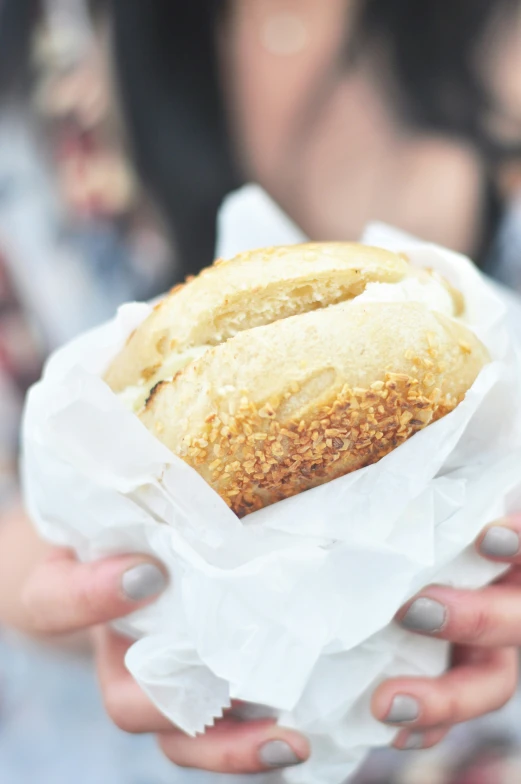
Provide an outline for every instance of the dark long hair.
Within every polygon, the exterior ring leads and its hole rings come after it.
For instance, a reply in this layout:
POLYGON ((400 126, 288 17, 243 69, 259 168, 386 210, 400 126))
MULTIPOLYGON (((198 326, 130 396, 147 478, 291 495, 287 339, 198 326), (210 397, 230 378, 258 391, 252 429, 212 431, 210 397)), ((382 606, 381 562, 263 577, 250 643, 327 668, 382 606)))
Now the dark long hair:
POLYGON ((120 91, 130 133, 130 141, 137 168, 154 198, 162 208, 172 231, 184 273, 192 274, 210 262, 214 250, 216 212, 225 194, 241 183, 230 148, 218 75, 215 31, 221 4, 212 0, 191 0, 182 4, 166 0, 111 0, 114 48, 120 91))
POLYGON ((495 109, 494 96, 490 95, 478 70, 478 58, 483 61, 487 31, 491 32, 491 23, 497 21, 500 35, 504 32, 501 26, 508 23, 515 10, 521 8, 520 0, 452 0, 448 3, 407 0, 364 0, 360 19, 359 40, 362 46, 376 42, 382 45, 387 51, 402 108, 410 122, 424 128, 446 132, 468 139, 483 147, 494 146, 484 126, 485 111, 495 109))
MULTIPOLYGON (((214 244, 216 211, 224 195, 242 182, 230 145, 218 76, 215 28, 221 14, 227 10, 224 0, 191 0, 183 4, 166 0, 97 0, 96 5, 108 8, 111 18, 115 61, 129 141, 139 174, 159 207, 177 245, 183 275, 197 271, 211 260, 214 244)), ((486 157, 495 148, 486 131, 484 116, 493 103, 476 65, 476 48, 495 16, 512 14, 520 0, 454 0, 449 4, 435 0, 362 0, 355 40, 362 46, 378 43, 387 52, 403 113, 412 124, 469 139, 486 157)), ((0 5, 0 85, 5 89, 24 80, 28 33, 38 5, 37 0, 4 0, 0 5)))
POLYGON ((0 3, 0 94, 4 100, 23 90, 27 87, 29 75, 29 47, 32 27, 38 17, 40 3, 35 0, 6 0, 0 3))

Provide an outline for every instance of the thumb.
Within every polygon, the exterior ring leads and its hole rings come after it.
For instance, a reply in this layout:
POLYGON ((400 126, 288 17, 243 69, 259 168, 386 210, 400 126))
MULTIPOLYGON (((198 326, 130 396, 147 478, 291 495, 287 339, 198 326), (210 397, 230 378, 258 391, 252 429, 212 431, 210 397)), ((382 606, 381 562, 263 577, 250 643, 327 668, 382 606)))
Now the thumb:
POLYGON ((27 626, 30 631, 47 634, 71 632, 94 625, 107 622, 126 615, 156 598, 166 587, 168 580, 164 568, 150 558, 140 555, 118 556, 81 564, 69 550, 55 550, 33 573, 23 590, 22 600, 27 619, 27 626))

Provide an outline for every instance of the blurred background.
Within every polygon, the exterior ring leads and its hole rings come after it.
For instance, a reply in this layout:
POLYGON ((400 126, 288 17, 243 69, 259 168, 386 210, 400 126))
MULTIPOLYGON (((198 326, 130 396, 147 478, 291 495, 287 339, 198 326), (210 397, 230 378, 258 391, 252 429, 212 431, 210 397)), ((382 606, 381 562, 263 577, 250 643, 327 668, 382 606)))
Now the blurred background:
MULTIPOLYGON (((45 357, 64 341, 107 318, 122 301, 151 298, 211 261, 216 210, 225 194, 245 181, 259 181, 313 239, 356 239, 368 219, 380 219, 472 255, 484 270, 512 291, 521 293, 521 4, 512 0, 461 0, 451 3, 386 0, 254 0, 224 3, 191 2, 185 10, 163 0, 0 2, 0 289, 0 498, 3 510, 17 501, 19 423, 26 389, 39 377, 45 357), (227 120, 215 102, 218 90, 226 97, 227 120)), ((0 784, 92 784, 145 784, 214 780, 201 774, 177 771, 156 753, 153 739, 124 736, 105 718, 88 658, 44 648, 0 627, 0 784)), ((425 753, 376 752, 356 779, 356 784, 512 784, 521 780, 521 700, 495 715, 456 730, 442 746, 425 753)))

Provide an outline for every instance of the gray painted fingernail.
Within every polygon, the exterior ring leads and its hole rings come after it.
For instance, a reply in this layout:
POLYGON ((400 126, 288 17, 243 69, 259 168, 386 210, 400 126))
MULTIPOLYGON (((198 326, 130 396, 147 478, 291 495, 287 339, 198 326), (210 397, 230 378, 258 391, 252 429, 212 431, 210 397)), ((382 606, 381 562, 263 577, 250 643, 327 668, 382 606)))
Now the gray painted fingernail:
POLYGON ((424 737, 423 733, 418 732, 416 733, 411 733, 401 748, 406 751, 415 750, 419 750, 423 748, 424 742, 424 737))
POLYGON ((286 742, 279 740, 273 740, 264 744, 260 749, 259 754, 259 758, 262 765, 269 768, 281 768, 296 765, 303 762, 286 742))
POLYGON ((480 551, 486 556, 498 558, 509 558, 518 554, 520 549, 520 540, 518 534, 514 531, 504 526, 492 526, 486 533, 480 545, 480 551))
POLYGON ((141 601, 152 597, 162 592, 166 586, 167 580, 165 575, 156 565, 149 563, 144 563, 136 566, 126 571, 122 577, 122 588, 126 598, 132 601, 141 601))
POLYGON ((234 708, 230 711, 230 715, 241 721, 252 721, 271 718, 277 718, 279 712, 275 709, 264 705, 249 703, 241 703, 234 706, 234 708))
POLYGON ((385 719, 385 723, 399 724, 412 722, 418 719, 419 715, 419 704, 416 699, 408 695, 398 695, 394 697, 390 710, 385 719))
POLYGON ((426 597, 422 597, 414 601, 400 621, 401 626, 408 630, 416 632, 432 633, 440 631, 444 626, 446 619, 446 608, 440 603, 432 599, 426 597))

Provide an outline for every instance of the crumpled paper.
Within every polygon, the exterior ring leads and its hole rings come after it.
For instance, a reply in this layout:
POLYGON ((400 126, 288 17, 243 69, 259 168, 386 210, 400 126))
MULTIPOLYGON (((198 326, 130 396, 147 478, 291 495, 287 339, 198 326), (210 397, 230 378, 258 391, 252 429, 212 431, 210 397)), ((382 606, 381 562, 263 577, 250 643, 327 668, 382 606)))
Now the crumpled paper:
MULTIPOLYGON (((41 534, 55 543, 74 547, 83 560, 134 550, 161 558, 171 574, 170 586, 156 603, 117 623, 118 630, 136 639, 127 656, 127 667, 161 712, 188 734, 203 732, 234 699, 271 708, 282 725, 296 728, 311 738, 311 761, 280 774, 278 780, 300 784, 337 784, 354 772, 370 748, 391 742, 395 731, 372 719, 369 700, 377 683, 394 675, 437 675, 446 667, 446 643, 410 635, 391 622, 396 611, 414 593, 432 581, 473 589, 494 579, 503 568, 481 560, 473 550, 472 542, 486 524, 521 506, 521 360, 508 334, 503 303, 467 259, 378 225, 369 228, 363 241, 406 251, 414 265, 436 268, 466 295, 469 323, 494 357, 455 411, 417 434, 378 463, 238 520, 200 476, 157 441, 105 385, 100 376, 129 334, 151 310, 148 304, 123 305, 114 320, 76 339, 50 357, 42 380, 29 392, 23 430, 23 476, 29 511, 41 534)), ((249 246, 301 240, 303 235, 257 187, 234 194, 221 210, 219 251, 228 254, 249 246)))

